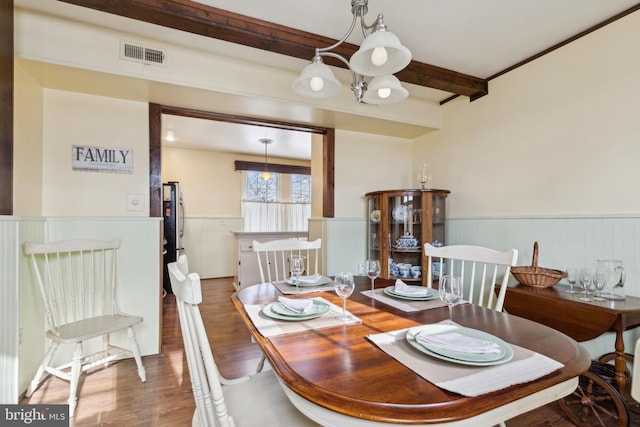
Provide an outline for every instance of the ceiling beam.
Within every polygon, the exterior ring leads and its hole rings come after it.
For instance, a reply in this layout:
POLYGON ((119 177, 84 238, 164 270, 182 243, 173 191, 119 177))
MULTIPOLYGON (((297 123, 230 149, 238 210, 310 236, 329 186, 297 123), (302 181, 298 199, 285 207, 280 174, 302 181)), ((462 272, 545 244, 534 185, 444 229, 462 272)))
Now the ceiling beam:
MULTIPOLYGON (((222 40, 310 61, 317 47, 334 45, 337 40, 264 21, 186 0, 58 0, 63 2, 191 33, 222 40)), ((413 60, 406 68, 396 74, 399 79, 407 83, 436 89, 476 99, 488 93, 488 85, 486 80, 413 60)), ((346 58, 352 57, 359 47, 349 43, 344 43, 332 51, 346 58)), ((327 57, 325 62, 338 67, 347 68, 342 62, 327 57)))

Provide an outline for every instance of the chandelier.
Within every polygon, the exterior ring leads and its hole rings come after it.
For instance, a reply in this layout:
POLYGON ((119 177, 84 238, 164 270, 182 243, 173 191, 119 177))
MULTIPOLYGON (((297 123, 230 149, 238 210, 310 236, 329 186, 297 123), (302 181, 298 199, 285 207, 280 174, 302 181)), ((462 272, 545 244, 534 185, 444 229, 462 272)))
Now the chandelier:
POLYGON ((383 21, 383 15, 379 14, 374 22, 370 25, 365 25, 364 16, 368 11, 368 0, 351 0, 352 23, 346 34, 335 44, 327 47, 315 49, 315 54, 310 64, 305 67, 300 75, 292 84, 294 91, 303 96, 314 98, 326 98, 336 95, 342 88, 341 82, 336 79, 332 71, 323 61, 322 56, 333 57, 345 63, 351 72, 352 78, 351 90, 354 94, 357 102, 377 105, 398 102, 403 100, 408 96, 408 92, 393 74, 405 68, 411 60, 411 53, 399 40, 393 33, 389 32, 383 21), (362 33, 365 38, 357 52, 349 60, 331 50, 339 46, 350 36, 354 29, 358 18, 360 18, 362 33), (365 77, 373 77, 369 83, 365 82, 365 77))
POLYGON ((259 142, 263 143, 265 147, 265 155, 264 170, 260 176, 259 179, 263 180, 268 181, 272 179, 272 176, 268 169, 268 160, 267 149, 268 145, 272 143, 274 141, 273 140, 265 138, 261 139, 259 139, 259 142))

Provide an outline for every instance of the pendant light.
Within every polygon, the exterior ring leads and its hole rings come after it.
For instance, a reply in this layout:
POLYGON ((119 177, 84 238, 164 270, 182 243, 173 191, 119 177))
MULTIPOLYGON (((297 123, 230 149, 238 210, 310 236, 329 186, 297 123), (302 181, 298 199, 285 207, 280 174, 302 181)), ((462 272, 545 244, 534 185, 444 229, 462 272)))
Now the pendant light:
POLYGON ((259 139, 259 142, 263 143, 265 147, 265 159, 264 170, 262 174, 258 177, 262 180, 268 181, 272 179, 272 176, 268 169, 268 158, 267 149, 268 145, 272 143, 273 141, 272 139, 264 138, 263 139, 259 139))
POLYGON ((351 12, 353 16, 351 25, 345 36, 332 46, 317 48, 310 64, 305 67, 299 77, 293 82, 292 87, 296 93, 306 97, 315 98, 326 98, 336 95, 343 85, 335 77, 332 71, 322 60, 323 56, 335 58, 344 63, 351 72, 352 76, 351 90, 355 96, 357 102, 378 105, 402 101, 408 97, 408 91, 401 86, 400 82, 393 74, 405 68, 411 62, 411 52, 401 44, 397 36, 389 32, 383 21, 383 15, 379 14, 373 24, 367 25, 364 20, 364 16, 368 11, 368 0, 351 0, 351 12), (358 51, 348 60, 342 56, 332 51, 343 43, 353 32, 359 17, 362 32, 365 37, 358 51), (375 78, 368 84, 364 77, 375 78))

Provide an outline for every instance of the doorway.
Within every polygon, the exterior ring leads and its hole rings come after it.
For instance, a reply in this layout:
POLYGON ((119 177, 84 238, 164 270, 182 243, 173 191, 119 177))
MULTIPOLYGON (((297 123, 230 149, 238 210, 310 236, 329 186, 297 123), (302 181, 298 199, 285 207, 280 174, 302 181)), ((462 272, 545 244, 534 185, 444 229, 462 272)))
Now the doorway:
POLYGON ((290 130, 301 132, 310 132, 322 135, 323 167, 322 178, 323 182, 322 207, 322 216, 331 219, 334 215, 334 172, 335 150, 335 132, 333 128, 327 128, 254 118, 189 109, 178 107, 165 106, 157 104, 149 104, 150 170, 150 217, 162 217, 162 169, 161 165, 162 153, 162 115, 165 114, 211 120, 216 120, 231 123, 268 127, 277 129, 290 130))

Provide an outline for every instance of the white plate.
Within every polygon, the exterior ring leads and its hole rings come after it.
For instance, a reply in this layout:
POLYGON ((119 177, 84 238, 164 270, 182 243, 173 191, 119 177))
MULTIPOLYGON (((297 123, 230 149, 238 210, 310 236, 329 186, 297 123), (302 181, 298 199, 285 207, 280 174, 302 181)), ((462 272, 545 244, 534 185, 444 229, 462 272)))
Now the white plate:
POLYGON ((314 300, 311 313, 307 314, 299 314, 287 309, 283 304, 277 301, 265 306, 261 311, 267 316, 278 320, 297 321, 310 320, 321 316, 330 311, 330 305, 322 301, 314 300))
POLYGON ((407 219, 409 214, 409 210, 407 206, 403 205, 398 205, 393 209, 392 213, 392 217, 395 221, 399 222, 403 222, 407 219))
POLYGON ((379 223, 380 221, 380 210, 375 210, 371 212, 370 216, 370 220, 375 223, 379 223))
POLYGON ((454 363, 475 366, 490 366, 505 363, 512 359, 514 354, 510 345, 499 338, 485 332, 456 325, 440 324, 430 324, 412 328, 406 333, 406 338, 410 345, 422 352, 436 358, 454 363), (497 343, 500 347, 502 351, 499 355, 491 354, 487 354, 467 353, 442 349, 436 346, 425 346, 416 340, 416 334, 428 334, 447 333, 456 332, 467 336, 497 343))
MULTIPOLYGON (((417 301, 430 300, 439 297, 437 290, 426 288, 428 290, 426 295, 413 295, 403 294, 395 292, 395 286, 392 285, 384 288, 384 293, 393 297, 409 300, 419 300, 417 301)), ((411 284, 407 286, 412 286, 411 284)))
MULTIPOLYGON (((297 284, 301 287, 319 286, 327 284, 331 282, 332 281, 329 277, 322 276, 315 282, 300 282, 297 284)), ((291 277, 285 280, 285 283, 289 285, 296 286, 295 278, 291 277)))

